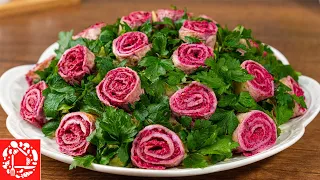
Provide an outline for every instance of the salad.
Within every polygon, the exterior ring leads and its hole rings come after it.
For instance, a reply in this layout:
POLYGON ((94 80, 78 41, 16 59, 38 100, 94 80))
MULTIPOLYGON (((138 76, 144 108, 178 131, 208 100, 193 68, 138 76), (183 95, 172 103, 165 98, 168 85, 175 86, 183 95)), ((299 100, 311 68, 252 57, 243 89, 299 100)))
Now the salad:
POLYGON ((45 136, 55 140, 61 153, 75 157, 70 169, 77 166, 88 167, 93 163, 115 166, 161 170, 174 167, 195 168, 202 168, 236 156, 252 156, 273 146, 281 132, 278 127, 293 118, 304 114, 307 110, 304 93, 297 82, 300 74, 277 59, 269 47, 252 36, 251 30, 240 25, 232 30, 222 26, 211 18, 204 15, 197 16, 185 10, 174 9, 160 9, 152 12, 137 11, 118 19, 114 24, 97 23, 77 34, 72 31, 59 33, 58 48, 55 55, 38 64, 26 74, 26 79, 30 86, 23 97, 20 112, 22 119, 41 129, 45 136))

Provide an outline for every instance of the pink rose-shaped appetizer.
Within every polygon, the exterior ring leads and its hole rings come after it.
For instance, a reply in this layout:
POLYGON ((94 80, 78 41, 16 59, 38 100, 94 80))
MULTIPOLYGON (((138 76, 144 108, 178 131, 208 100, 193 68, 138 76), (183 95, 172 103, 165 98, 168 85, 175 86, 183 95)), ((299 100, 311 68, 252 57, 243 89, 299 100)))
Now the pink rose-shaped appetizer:
POLYGON ((189 74, 196 70, 197 68, 201 66, 205 66, 205 60, 210 57, 213 57, 213 49, 201 43, 202 44, 191 44, 183 43, 185 44, 181 44, 177 50, 175 50, 172 56, 172 60, 175 66, 183 71, 187 74, 189 74))
MULTIPOLYGON (((256 48, 259 50, 260 48, 259 49, 259 44, 253 40, 252 39, 248 39, 248 43, 249 42, 251 47, 256 48)), ((246 40, 244 39, 240 39, 240 43, 245 45, 245 46, 249 47, 246 40)), ((246 51, 242 49, 238 49, 237 51, 241 53, 242 56, 245 56, 243 55, 247 52, 246 51)), ((268 54, 265 50, 262 55, 264 57, 268 55, 266 54, 268 54)))
POLYGON ((274 96, 274 83, 272 75, 260 64, 254 61, 250 60, 245 60, 241 65, 242 68, 246 70, 250 74, 254 76, 254 79, 246 82, 237 84, 237 88, 236 90, 238 93, 242 91, 248 91, 250 94, 255 100, 257 102, 268 98, 274 96))
POLYGON ((277 134, 277 130, 275 122, 266 114, 263 111, 254 110, 247 113, 242 113, 237 116, 239 123, 238 127, 236 129, 233 134, 233 140, 239 143, 240 147, 237 149, 245 156, 250 156, 256 154, 265 150, 273 146, 276 142, 277 134))
POLYGON ((188 36, 197 38, 204 42, 207 46, 214 47, 216 40, 216 34, 218 30, 218 28, 214 22, 200 21, 196 21, 186 20, 183 24, 179 31, 179 38, 186 42, 186 38, 184 37, 188 36))
MULTIPOLYGON (((285 85, 289 87, 292 91, 290 92, 289 93, 293 95, 294 94, 299 97, 302 96, 304 97, 304 92, 302 88, 299 85, 291 76, 287 76, 287 77, 281 79, 280 82, 281 82, 285 85)), ((296 117, 305 114, 307 109, 302 107, 301 105, 295 102, 294 113, 292 117, 296 117)))
POLYGON ((151 12, 141 11, 134 11, 136 12, 131 12, 128 16, 124 16, 122 17, 120 22, 122 23, 124 22, 128 24, 128 26, 132 28, 132 29, 140 26, 149 20, 150 22, 152 18, 151 12))
POLYGON ((80 45, 78 45, 65 51, 60 60, 58 63, 58 72, 61 77, 67 82, 72 85, 75 84, 79 84, 84 76, 87 74, 90 74, 95 64, 94 65, 95 56, 87 47, 80 45))
POLYGON ((63 117, 57 130, 56 131, 55 138, 56 136, 56 141, 59 147, 59 150, 63 153, 72 156, 80 156, 86 153, 87 150, 90 143, 85 139, 95 130, 95 117, 90 114, 83 112, 73 112, 68 114, 63 117))
POLYGON ((172 21, 176 21, 181 18, 184 14, 184 10, 180 10, 164 9, 159 9, 156 11, 152 11, 152 18, 154 22, 163 21, 163 20, 165 17, 174 20, 172 21))
POLYGON ((184 158, 185 151, 181 140, 177 134, 165 127, 160 125, 149 125, 139 132, 139 133, 133 142, 131 152, 131 158, 133 165, 140 168, 149 169, 157 169, 162 170, 168 167, 173 167, 179 165, 184 158))
POLYGON ((37 127, 41 127, 46 123, 46 119, 43 111, 43 107, 45 98, 42 93, 44 89, 48 88, 47 87, 46 83, 43 81, 41 81, 36 84, 30 86, 23 97, 21 102, 20 113, 21 117, 33 125, 37 127))
POLYGON ((215 112, 217 104, 217 100, 214 92, 209 88, 203 85, 198 82, 194 81, 189 85, 177 91, 171 96, 169 101, 170 105, 170 107, 174 115, 179 116, 189 116, 195 119, 209 119, 211 115, 215 112))
POLYGON ((113 47, 113 52, 117 58, 117 59, 121 61, 127 59, 125 60, 129 60, 128 65, 132 65, 132 66, 136 65, 139 60, 146 55, 147 52, 151 49, 151 45, 148 41, 148 37, 144 33, 140 32, 128 32, 124 34, 115 39, 114 38, 112 49, 113 47))
POLYGON ((96 88, 97 94, 101 102, 108 106, 121 106, 126 105, 130 103, 132 104, 140 99, 140 95, 144 92, 141 88, 141 84, 140 79, 137 73, 131 69, 126 67, 119 67, 108 72, 103 80, 99 84, 96 88))
POLYGON ((82 38, 88 39, 91 40, 95 40, 99 38, 101 32, 101 28, 107 25, 103 22, 98 22, 100 23, 97 23, 85 29, 81 32, 74 36, 72 36, 72 39, 75 40, 81 37, 82 38))
POLYGON ((43 62, 36 64, 34 68, 29 71, 26 75, 26 80, 28 83, 30 87, 35 82, 36 82, 40 80, 40 79, 39 75, 34 72, 38 71, 42 71, 48 67, 49 67, 49 66, 51 62, 55 57, 56 56, 50 56, 50 57, 43 61, 43 62))

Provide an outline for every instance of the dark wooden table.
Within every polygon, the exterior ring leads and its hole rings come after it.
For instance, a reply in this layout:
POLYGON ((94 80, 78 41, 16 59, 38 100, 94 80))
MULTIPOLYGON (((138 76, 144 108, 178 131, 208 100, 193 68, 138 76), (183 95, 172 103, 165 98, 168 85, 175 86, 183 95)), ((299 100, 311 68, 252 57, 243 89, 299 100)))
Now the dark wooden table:
MULTIPOLYGON (((55 9, 49 11, 7 18, 0 20, 0 75, 10 68, 25 64, 32 64, 36 62, 39 56, 47 46, 56 41, 58 32, 73 29, 77 32, 89 25, 102 20, 107 23, 113 23, 116 18, 135 10, 151 10, 159 8, 166 8, 173 4, 181 8, 185 7, 196 14, 205 14, 212 17, 221 24, 226 24, 231 27, 241 24, 252 29, 255 36, 262 41, 275 47, 285 54, 295 69, 310 77, 320 81, 320 6, 317 0, 283 1, 277 0, 235 1, 178 1, 160 0, 152 2, 151 0, 135 1, 116 0, 110 1, 96 0, 98 1, 85 1, 78 6, 55 9)), ((274 156, 250 165, 232 170, 200 176, 179 178, 176 179, 302 179, 320 179, 320 115, 315 120, 309 124, 303 137, 294 145, 282 152, 274 156)), ((69 172, 67 164, 42 156, 42 179, 83 179, 141 179, 137 177, 129 177, 100 173, 80 168, 69 172)), ((0 138, 12 138, 5 126, 6 114, 0 107, 0 138)))

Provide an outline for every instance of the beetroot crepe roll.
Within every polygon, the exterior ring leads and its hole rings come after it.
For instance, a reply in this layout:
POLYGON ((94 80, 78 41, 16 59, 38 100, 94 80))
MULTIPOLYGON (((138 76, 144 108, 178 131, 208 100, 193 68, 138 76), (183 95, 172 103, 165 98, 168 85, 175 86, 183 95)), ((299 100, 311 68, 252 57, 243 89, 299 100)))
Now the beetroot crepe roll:
POLYGON ((205 60, 210 57, 213 57, 213 49, 201 43, 202 44, 192 44, 184 43, 179 46, 177 50, 175 50, 172 56, 172 60, 175 66, 183 71, 187 74, 189 74, 196 70, 197 68, 201 66, 205 66, 205 60))
POLYGON ((239 92, 244 91, 248 91, 250 94, 255 100, 257 102, 271 97, 274 96, 274 83, 272 75, 260 64, 254 61, 250 60, 245 60, 241 65, 242 68, 247 70, 249 74, 253 75, 255 79, 246 82, 237 84, 236 92, 237 91, 239 92))
POLYGON ((158 169, 162 170, 168 167, 173 167, 179 165, 184 158, 185 151, 181 140, 177 134, 165 127, 160 125, 149 125, 139 132, 139 133, 133 142, 131 152, 131 158, 133 165, 140 168, 149 169, 158 169))
POLYGON ((275 122, 268 115, 261 111, 256 110, 252 110, 251 112, 238 114, 237 117, 239 121, 239 124, 233 134, 233 140, 239 143, 240 146, 238 150, 243 153, 244 156, 250 156, 256 154, 265 150, 272 146, 276 143, 277 133, 277 128, 275 122))
POLYGON ((128 104, 132 104, 140 99, 140 95, 144 92, 141 88, 141 82, 139 77, 137 73, 131 69, 126 67, 119 67, 108 72, 103 80, 99 84, 96 88, 97 94, 101 102, 108 106, 123 106, 128 104))
POLYGON ((79 38, 83 38, 91 40, 97 40, 99 37, 101 32, 101 28, 107 25, 103 22, 98 22, 100 23, 97 23, 85 29, 76 35, 71 37, 73 38, 71 39, 75 40, 79 38))
POLYGON ((218 28, 214 22, 202 21, 197 21, 185 20, 183 24, 179 31, 179 38, 186 42, 186 36, 194 37, 199 39, 205 43, 208 46, 213 48, 215 44, 216 40, 216 36, 218 29, 218 28))
MULTIPOLYGON (((287 76, 287 77, 281 79, 280 82, 281 82, 285 85, 289 87, 292 91, 288 93, 293 94, 299 97, 303 96, 305 99, 304 94, 304 92, 302 88, 299 85, 291 76, 287 76)), ((301 105, 295 102, 295 106, 293 110, 294 112, 294 113, 292 117, 302 116, 301 115, 305 114, 307 109, 302 107, 301 105)))
MULTIPOLYGON (((251 39, 248 39, 248 43, 249 42, 251 47, 254 48, 258 49, 259 51, 260 47, 259 49, 259 44, 255 41, 251 39)), ((246 40, 244 39, 240 39, 240 43, 245 45, 245 46, 249 47, 246 40)), ((247 52, 246 51, 242 49, 238 49, 237 51, 241 53, 242 56, 245 56, 243 55, 247 52)), ((266 54, 268 54, 265 50, 262 55, 264 57, 268 55, 266 54)))
POLYGON ((151 49, 151 45, 148 41, 148 37, 144 33, 140 32, 128 32, 120 36, 113 41, 113 47, 112 45, 113 52, 117 58, 117 59, 121 61, 124 60, 129 60, 128 64, 132 66, 137 65, 137 62, 142 59, 141 58, 145 56, 147 52, 151 49))
POLYGON ((136 28, 140 26, 149 20, 150 22, 152 19, 152 17, 151 12, 141 11, 134 11, 136 12, 131 12, 128 16, 124 16, 122 17, 120 22, 123 23, 127 23, 129 27, 133 28, 132 29, 136 28))
POLYGON ((32 85, 31 85, 24 95, 21 102, 20 113, 21 117, 33 125, 37 127, 41 127, 45 124, 46 120, 43 110, 43 107, 45 98, 42 93, 44 89, 48 88, 47 87, 46 83, 43 81, 41 81, 36 84, 32 85))
POLYGON ((95 55, 86 47, 81 45, 77 45, 77 46, 71 48, 65 51, 60 60, 58 63, 58 72, 61 77, 67 82, 72 85, 75 84, 79 84, 84 76, 91 73, 94 66, 95 55))
POLYGON ((40 81, 40 77, 37 73, 36 75, 36 71, 42 71, 48 67, 49 67, 49 66, 51 62, 55 57, 56 56, 50 56, 50 57, 43 61, 43 62, 36 64, 34 68, 28 71, 28 73, 26 75, 26 80, 28 83, 30 87, 35 82, 40 81))
POLYGON ((152 11, 152 18, 154 22, 162 21, 165 19, 163 18, 168 18, 174 20, 172 21, 176 21, 180 19, 184 14, 184 10, 180 10, 164 9, 159 9, 155 11, 152 11))
POLYGON ((199 119, 201 118, 205 119, 209 119, 211 115, 215 112, 217 104, 217 100, 214 92, 209 88, 204 85, 203 85, 198 82, 194 81, 189 85, 177 91, 171 96, 169 101, 170 105, 170 107, 174 115, 179 116, 189 116, 195 119, 199 119))
POLYGON ((62 153, 73 156, 80 156, 86 153, 89 145, 90 144, 86 139, 95 129, 95 117, 87 113, 83 112, 73 112, 68 114, 63 117, 57 130, 56 131, 56 141, 59 147, 59 149, 62 153))

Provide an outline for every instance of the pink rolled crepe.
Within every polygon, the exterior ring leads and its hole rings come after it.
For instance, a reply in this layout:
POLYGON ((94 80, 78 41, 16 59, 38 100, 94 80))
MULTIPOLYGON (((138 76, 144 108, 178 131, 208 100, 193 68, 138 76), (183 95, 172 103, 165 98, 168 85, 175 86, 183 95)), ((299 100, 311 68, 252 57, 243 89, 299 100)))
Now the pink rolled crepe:
POLYGON ((61 77, 67 82, 72 85, 75 84, 79 84, 85 75, 91 73, 95 64, 94 59, 95 61, 95 55, 86 47, 81 45, 77 45, 77 46, 71 48, 65 51, 62 56, 58 63, 58 72, 61 77))
POLYGON ((139 132, 139 133, 133 142, 131 152, 131 158, 133 165, 140 168, 149 169, 155 169, 162 170, 168 167, 172 167, 177 166, 181 163, 184 158, 185 151, 181 140, 177 134, 165 127, 161 125, 149 125, 139 132))
POLYGON ((26 75, 26 80, 28 83, 30 87, 35 82, 40 80, 40 77, 37 73, 36 75, 36 71, 43 71, 48 67, 49 67, 50 64, 53 59, 55 59, 55 56, 51 56, 49 57, 45 60, 43 62, 39 63, 36 64, 33 69, 29 70, 27 74, 26 75))
MULTIPOLYGON (((280 82, 281 82, 285 85, 289 87, 292 91, 288 92, 293 95, 294 94, 299 97, 303 96, 305 100, 304 93, 303 89, 299 86, 299 85, 291 76, 287 76, 287 77, 281 79, 280 82)), ((300 116, 306 113, 307 109, 302 107, 301 105, 295 102, 295 106, 293 110, 294 112, 294 113, 292 117, 295 117, 300 116)))
POLYGON ((127 23, 129 27, 134 28, 136 28, 140 26, 149 20, 151 23, 152 17, 151 12, 141 11, 134 11, 136 12, 131 12, 128 16, 124 16, 122 17, 120 22, 123 23, 123 22, 127 23))
POLYGON ((273 76, 260 64, 254 61, 250 60, 245 60, 241 65, 242 68, 247 70, 249 74, 253 75, 255 79, 246 82, 237 84, 237 88, 236 91, 239 92, 244 91, 248 91, 250 95, 254 98, 256 102, 269 98, 273 96, 274 96, 274 85, 273 76))
POLYGON ((275 122, 268 115, 261 111, 254 110, 247 113, 242 113, 237 115, 238 121, 239 119, 239 124, 233 134, 233 140, 239 143, 240 147, 238 148, 239 152, 242 152, 244 156, 251 156, 258 153, 270 148, 276 143, 277 135, 277 130, 275 122))
POLYGON ((42 93, 44 89, 48 88, 47 87, 46 83, 43 81, 41 81, 36 84, 30 86, 24 95, 21 102, 20 110, 20 114, 22 118, 30 123, 35 126, 40 128, 41 127, 47 122, 46 118, 43 111, 43 107, 45 98, 42 93))
POLYGON ((59 147, 59 150, 63 153, 72 156, 79 156, 84 155, 87 151, 89 144, 90 144, 86 139, 95 129, 95 117, 90 114, 83 112, 73 112, 68 114, 63 117, 57 130, 56 131, 55 138, 56 136, 56 141, 59 147))
POLYGON ((76 35, 71 37, 73 38, 71 39, 75 40, 81 37, 82 38, 83 38, 91 40, 97 40, 99 37, 101 32, 101 28, 107 25, 103 22, 99 22, 95 24, 94 24, 87 28, 82 31, 76 35))
POLYGON ((103 80, 99 84, 96 88, 97 94, 101 102, 108 106, 117 106, 119 107, 125 105, 134 103, 140 99, 140 95, 144 92, 141 88, 141 82, 139 77, 137 73, 131 69, 127 67, 119 67, 108 72, 103 80))
POLYGON ((148 38, 145 33, 139 32, 128 32, 120 36, 113 41, 113 47, 112 45, 113 52, 117 58, 119 61, 128 60, 128 65, 135 66, 146 54, 151 48, 151 44, 149 44, 148 39, 148 38))
POLYGON ((198 82, 194 81, 189 85, 177 91, 171 96, 169 101, 170 105, 170 107, 174 115, 179 116, 189 116, 193 118, 194 119, 209 119, 211 115, 215 112, 217 104, 217 100, 214 92, 209 88, 204 85, 198 82))
POLYGON ((185 20, 183 24, 179 31, 179 38, 186 42, 186 36, 194 37, 199 39, 205 43, 208 46, 213 48, 215 44, 216 40, 216 36, 218 29, 218 28, 214 22, 200 21, 185 20))
POLYGON ((168 18, 174 20, 172 21, 176 21, 180 19, 184 14, 184 10, 180 10, 166 9, 159 9, 155 11, 152 11, 152 18, 154 22, 162 21, 165 19, 163 18, 168 18))
POLYGON ((199 44, 192 44, 184 43, 179 46, 177 50, 175 50, 172 56, 172 60, 175 66, 183 71, 187 74, 189 74, 196 70, 197 68, 201 66, 205 66, 205 60, 208 58, 213 57, 213 49, 201 43, 199 44))

